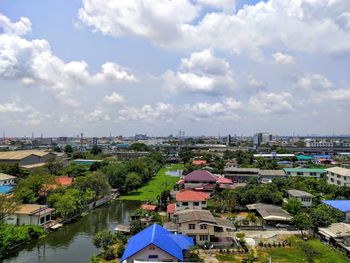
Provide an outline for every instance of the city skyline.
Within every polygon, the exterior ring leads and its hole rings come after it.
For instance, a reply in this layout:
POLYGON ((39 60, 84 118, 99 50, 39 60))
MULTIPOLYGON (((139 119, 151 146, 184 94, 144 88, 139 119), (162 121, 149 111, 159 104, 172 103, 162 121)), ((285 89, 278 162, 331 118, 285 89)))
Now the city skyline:
POLYGON ((276 134, 350 134, 350 77, 348 73, 350 49, 350 4, 348 0, 320 1, 305 0, 301 1, 280 0, 258 1, 229 0, 165 1, 100 1, 96 0, 72 1, 5 1, 0 4, 0 83, 2 92, 0 98, 0 131, 11 136, 21 136, 42 133, 48 137, 69 136, 82 131, 93 136, 107 136, 111 134, 131 135, 142 133, 157 136, 175 135, 180 128, 190 136, 201 135, 253 134, 260 131, 267 131, 276 134))

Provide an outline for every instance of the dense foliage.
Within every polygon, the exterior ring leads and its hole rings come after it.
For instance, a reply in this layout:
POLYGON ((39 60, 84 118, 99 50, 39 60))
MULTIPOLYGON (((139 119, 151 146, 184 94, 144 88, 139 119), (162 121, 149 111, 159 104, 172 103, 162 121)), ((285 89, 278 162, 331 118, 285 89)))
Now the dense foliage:
POLYGON ((25 226, 17 226, 4 224, 0 224, 0 258, 1 258, 11 249, 17 246, 38 238, 39 238, 45 234, 45 231, 41 228, 37 226, 33 226, 29 225, 25 226))

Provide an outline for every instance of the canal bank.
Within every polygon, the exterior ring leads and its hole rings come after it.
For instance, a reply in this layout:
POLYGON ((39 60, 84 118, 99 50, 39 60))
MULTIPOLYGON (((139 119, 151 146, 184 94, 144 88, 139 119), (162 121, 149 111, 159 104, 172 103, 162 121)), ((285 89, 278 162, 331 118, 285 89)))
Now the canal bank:
POLYGON ((93 246, 92 240, 96 233, 103 230, 113 230, 118 223, 127 224, 130 215, 140 207, 140 202, 136 201, 123 201, 115 200, 108 205, 95 209, 85 216, 70 224, 64 225, 64 227, 55 232, 50 233, 43 239, 37 240, 23 246, 19 247, 9 254, 7 258, 2 262, 7 263, 41 263, 45 262, 56 263, 66 262, 73 263, 88 262, 93 253, 97 254, 99 250, 93 246))

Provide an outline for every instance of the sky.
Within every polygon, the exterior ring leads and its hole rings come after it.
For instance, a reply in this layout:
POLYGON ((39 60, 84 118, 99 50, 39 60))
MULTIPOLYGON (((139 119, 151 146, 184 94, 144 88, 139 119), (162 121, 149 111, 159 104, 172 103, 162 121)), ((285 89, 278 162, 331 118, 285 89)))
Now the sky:
POLYGON ((0 5, 0 132, 8 136, 31 136, 32 132, 37 136, 70 136, 82 132, 87 136, 132 135, 141 133, 156 136, 177 135, 180 129, 187 135, 252 135, 257 132, 268 132, 281 135, 302 134, 350 134, 350 0, 344 0, 170 0, 25 0, 1 0, 0 5))

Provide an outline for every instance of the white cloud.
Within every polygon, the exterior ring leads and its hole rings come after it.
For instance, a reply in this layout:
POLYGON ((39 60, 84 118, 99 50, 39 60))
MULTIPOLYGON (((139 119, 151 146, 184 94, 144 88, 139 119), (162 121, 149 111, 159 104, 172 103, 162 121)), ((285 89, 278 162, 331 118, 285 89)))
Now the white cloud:
POLYGON ((292 103, 294 97, 290 93, 284 92, 279 93, 265 92, 261 92, 250 98, 249 103, 250 110, 258 114, 284 114, 292 112, 295 110, 292 103))
POLYGON ((343 102, 347 104, 350 104, 350 88, 346 89, 328 90, 326 91, 314 93, 311 99, 313 101, 318 103, 323 102, 334 102, 339 103, 343 102))
MULTIPOLYGON (((84 61, 73 61, 66 63, 52 53, 49 43, 45 40, 36 39, 32 40, 28 40, 18 35, 6 33, 0 36, 0 77, 19 80, 26 85, 38 86, 53 93, 58 99, 68 105, 76 107, 79 106, 75 92, 82 86, 117 82, 122 81, 130 82, 137 81, 136 77, 126 69, 115 63, 107 62, 101 66, 101 71, 95 74, 91 74, 88 70, 88 64, 84 61)), ((17 32, 23 33, 26 31, 20 26, 13 26, 17 32)), ((15 25, 20 24, 27 20, 23 18, 20 22, 15 23, 15 25)), ((10 30, 5 28, 5 32, 10 30)))
POLYGON ((139 108, 135 107, 130 107, 126 106, 118 112, 119 116, 118 117, 118 121, 139 121, 148 122, 161 121, 170 122, 172 119, 173 115, 175 111, 174 107, 172 105, 161 102, 160 102, 153 106, 147 104, 139 108))
POLYGON ((14 23, 10 21, 11 20, 7 17, 1 14, 0 15, 0 27, 3 28, 5 34, 23 35, 31 31, 31 23, 29 19, 25 17, 21 17, 19 21, 14 23))
POLYGON ((204 5, 205 5, 220 9, 228 13, 232 13, 235 9, 236 0, 197 0, 197 3, 204 5))
POLYGON ((23 106, 19 105, 19 103, 15 101, 16 102, 10 102, 2 104, 0 104, 0 114, 3 113, 13 113, 24 112, 28 111, 28 108, 23 106))
POLYGON ((333 87, 333 86, 332 82, 322 75, 320 74, 307 74, 307 75, 300 77, 297 79, 296 84, 299 87, 306 90, 328 89, 333 87))
POLYGON ((233 90, 236 84, 233 75, 233 73, 228 62, 223 59, 215 57, 210 50, 202 50, 204 51, 192 53, 189 58, 185 58, 181 60, 180 70, 176 72, 169 70, 162 75, 165 82, 165 89, 171 92, 178 92, 201 93, 216 95, 224 94, 233 90))
POLYGON ((104 102, 108 104, 117 104, 124 103, 125 101, 124 97, 121 95, 115 92, 114 91, 111 95, 107 95, 103 98, 103 102, 104 102))
POLYGON ((79 17, 81 21, 95 30, 110 35, 118 37, 122 35, 129 34, 144 37, 164 47, 188 48, 209 47, 228 50, 237 53, 246 52, 255 58, 259 58, 262 47, 278 50, 285 49, 297 51, 334 53, 332 52, 350 52, 350 34, 348 25, 350 8, 348 0, 319 1, 311 0, 270 0, 266 2, 262 1, 254 5, 246 5, 235 13, 228 13, 221 9, 229 6, 231 1, 213 1, 207 0, 197 1, 175 0, 167 1, 139 0, 119 1, 85 0, 82 7, 79 11, 79 17), (206 13, 198 19, 203 3, 222 8, 219 10, 206 13))
POLYGON ((291 64, 295 63, 295 58, 290 55, 279 52, 272 54, 272 58, 273 57, 275 63, 282 64, 291 64))

